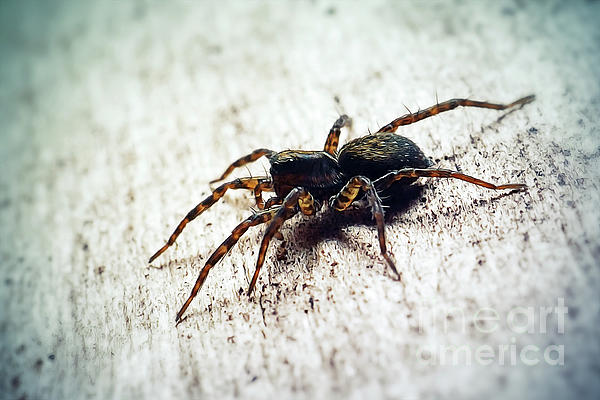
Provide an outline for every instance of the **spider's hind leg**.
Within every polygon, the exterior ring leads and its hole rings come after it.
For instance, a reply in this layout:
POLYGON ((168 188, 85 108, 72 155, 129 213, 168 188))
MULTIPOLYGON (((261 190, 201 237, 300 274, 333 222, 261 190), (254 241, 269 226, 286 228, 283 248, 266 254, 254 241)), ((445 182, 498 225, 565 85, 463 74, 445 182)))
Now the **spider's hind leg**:
POLYGON ((467 107, 475 107, 499 110, 503 110, 517 106, 521 106, 530 103, 535 99, 535 95, 530 95, 517 100, 509 104, 502 104, 485 102, 466 99, 452 99, 435 105, 415 113, 406 114, 394 120, 388 124, 380 128, 377 133, 386 132, 395 132, 399 126, 408 125, 440 113, 451 110, 460 106, 467 107))
POLYGON ((400 279, 401 275, 396 269, 395 264, 387 250, 385 235, 385 231, 384 212, 381 200, 372 182, 367 178, 363 176, 356 176, 350 179, 350 180, 338 194, 330 199, 330 206, 337 211, 343 211, 355 200, 361 190, 366 193, 366 196, 377 224, 379 242, 381 253, 389 266, 400 279))
POLYGON ((493 184, 482 180, 459 172, 446 169, 429 168, 425 169, 420 169, 409 168, 391 172, 376 180, 374 183, 379 188, 383 189, 389 187, 395 182, 402 179, 409 178, 431 177, 436 178, 450 178, 457 179, 490 189, 497 190, 504 190, 509 189, 520 190, 528 188, 525 184, 510 183, 498 185, 493 184))

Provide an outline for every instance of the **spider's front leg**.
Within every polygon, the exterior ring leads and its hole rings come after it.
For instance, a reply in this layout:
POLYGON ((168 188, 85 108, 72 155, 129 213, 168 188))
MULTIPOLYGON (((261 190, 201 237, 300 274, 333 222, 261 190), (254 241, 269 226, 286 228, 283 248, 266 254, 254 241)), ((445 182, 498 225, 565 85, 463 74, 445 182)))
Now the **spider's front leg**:
POLYGON ((438 169, 434 168, 420 169, 409 168, 391 172, 376 180, 374 184, 381 190, 388 188, 395 182, 403 178, 418 178, 422 177, 445 178, 450 178, 462 180, 476 185, 495 190, 501 190, 512 189, 519 190, 528 188, 525 184, 507 183, 509 184, 496 185, 471 176, 447 169, 438 169))
POLYGON ((192 290, 190 295, 176 316, 176 322, 180 321, 182 316, 202 286, 211 268, 237 243, 240 238, 250 227, 265 223, 271 220, 276 214, 280 207, 279 206, 256 213, 251 216, 242 222, 233 230, 231 234, 213 253, 209 258, 200 273, 192 290))
POLYGON ((277 198, 271 198, 267 200, 266 206, 261 193, 265 191, 270 192, 274 191, 273 183, 271 179, 266 178, 258 183, 253 190, 254 195, 257 208, 261 210, 270 208, 273 204, 276 204, 277 198))
POLYGON ((248 295, 250 296, 256 284, 260 270, 264 262, 267 249, 271 240, 278 232, 284 222, 294 216, 299 210, 306 215, 313 215, 315 211, 313 196, 303 188, 297 187, 290 191, 283 201, 282 205, 274 216, 267 228, 263 237, 259 251, 256 267, 255 271, 248 290, 248 295))
POLYGON ((209 182, 210 184, 215 183, 224 179, 236 168, 245 165, 254 161, 258 159, 263 156, 269 156, 275 153, 274 151, 268 149, 260 148, 262 149, 257 149, 247 155, 242 157, 230 164, 223 174, 220 177, 209 182))
POLYGON ((334 156, 337 150, 339 142, 339 137, 341 133, 341 129, 345 126, 351 127, 352 123, 351 118, 346 115, 341 115, 336 121, 330 130, 324 147, 324 151, 334 156))
POLYGON ((206 198, 192 209, 188 213, 180 222, 169 238, 166 244, 153 255, 149 260, 149 264, 170 247, 175 241, 187 224, 219 200, 225 193, 229 189, 246 189, 254 191, 258 207, 261 208, 263 203, 261 194, 263 190, 273 190, 271 178, 265 177, 250 178, 242 178, 222 184, 217 188, 206 198))
POLYGON ((367 178, 363 176, 356 176, 351 179, 338 194, 330 199, 330 206, 337 211, 343 211, 355 200, 361 189, 365 192, 371 208, 373 216, 377 222, 378 236, 381 253, 384 258, 390 267, 400 279, 401 275, 397 270, 393 261, 387 250, 385 236, 385 227, 383 206, 373 183, 367 178))

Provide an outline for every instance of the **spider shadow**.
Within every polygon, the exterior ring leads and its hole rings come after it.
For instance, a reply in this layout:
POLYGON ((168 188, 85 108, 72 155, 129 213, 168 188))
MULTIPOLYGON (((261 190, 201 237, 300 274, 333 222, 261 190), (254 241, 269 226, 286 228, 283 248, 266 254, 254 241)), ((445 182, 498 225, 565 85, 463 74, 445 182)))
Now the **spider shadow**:
MULTIPOLYGON (((348 236, 343 233, 344 228, 357 226, 368 228, 375 241, 377 236, 376 224, 374 220, 371 208, 365 199, 359 199, 357 202, 344 211, 340 212, 327 208, 312 218, 308 217, 299 222, 296 228, 289 229, 286 241, 293 242, 296 247, 304 249, 313 249, 319 244, 325 241, 334 240, 344 243, 349 243, 348 236)), ((420 185, 396 185, 380 193, 385 210, 385 221, 388 226, 395 216, 405 212, 417 203, 422 196, 426 186, 420 185)), ((313 250, 312 257, 306 261, 308 266, 315 264, 317 253, 313 250)))
MULTIPOLYGON (((355 241, 365 240, 365 238, 351 239, 343 233, 344 229, 350 227, 363 227, 368 229, 366 240, 377 246, 377 228, 371 210, 365 199, 361 199, 343 212, 337 212, 331 209, 325 209, 314 217, 305 217, 297 222, 295 227, 290 224, 285 231, 285 241, 293 243, 296 248, 300 248, 309 252, 309 257, 306 261, 308 271, 316 263, 319 254, 315 249, 319 243, 331 240, 350 245, 350 240, 355 241)), ((409 185, 396 185, 380 193, 385 209, 385 220, 387 228, 392 225, 394 219, 419 203, 425 201, 424 194, 425 190, 436 190, 435 186, 415 184, 409 185)), ((482 202, 480 206, 498 201, 521 191, 517 189, 508 191, 488 198, 482 202)))
MULTIPOLYGON (((279 274, 296 274, 304 272, 310 274, 315 266, 324 264, 320 259, 325 250, 319 250, 321 243, 331 241, 339 243, 341 248, 346 248, 353 252, 360 252, 365 247, 375 247, 372 252, 371 258, 365 257, 364 262, 365 266, 379 262, 385 266, 384 258, 380 257, 376 224, 372 215, 371 208, 365 199, 360 199, 342 213, 326 207, 314 217, 298 216, 283 228, 284 241, 275 240, 272 246, 278 248, 272 253, 283 253, 286 257, 272 256, 268 257, 268 271, 259 290, 263 291, 266 285, 276 286, 277 299, 297 296, 296 288, 298 283, 303 284, 301 278, 292 278, 299 281, 292 284, 280 284, 278 278, 272 278, 279 274), (365 227, 364 234, 354 238, 343 231, 349 227, 365 227)), ((398 185, 391 190, 381 191, 381 197, 386 209, 385 221, 387 226, 399 214, 405 212, 418 202, 421 197, 426 186, 418 185, 398 185)), ((395 281, 397 277, 384 266, 383 273, 395 281)), ((336 265, 335 261, 331 265, 332 269, 336 265)))

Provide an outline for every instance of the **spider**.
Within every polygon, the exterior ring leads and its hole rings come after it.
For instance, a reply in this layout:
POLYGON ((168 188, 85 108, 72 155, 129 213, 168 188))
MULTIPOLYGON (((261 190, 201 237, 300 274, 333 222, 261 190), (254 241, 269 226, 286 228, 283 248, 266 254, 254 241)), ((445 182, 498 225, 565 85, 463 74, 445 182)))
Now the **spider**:
POLYGON ((220 177, 210 182, 214 183, 224 180, 234 169, 266 156, 271 164, 270 176, 240 178, 221 184, 211 194, 192 209, 180 222, 163 247, 150 257, 149 264, 173 244, 188 223, 197 217, 223 197, 228 189, 244 189, 252 191, 258 210, 234 228, 231 234, 209 257, 199 275, 189 296, 176 316, 176 322, 180 322, 183 315, 203 284, 210 271, 250 227, 267 224, 259 251, 255 270, 247 292, 250 296, 256 284, 271 239, 278 234, 283 223, 299 212, 312 217, 326 202, 334 211, 342 212, 356 200, 366 198, 376 223, 381 254, 393 272, 401 278, 386 247, 383 205, 379 193, 394 186, 410 184, 421 177, 458 179, 493 190, 524 189, 527 185, 514 183, 496 185, 456 171, 432 167, 433 163, 414 142, 394 132, 401 126, 407 125, 460 106, 503 110, 529 103, 535 99, 534 94, 507 104, 500 104, 464 99, 454 99, 436 104, 426 109, 404 115, 381 127, 376 133, 357 138, 347 143, 337 152, 341 128, 351 126, 351 119, 345 115, 339 116, 330 130, 322 151, 287 150, 279 152, 263 148, 258 149, 232 163, 220 177), (275 196, 264 202, 262 192, 274 192, 275 196))

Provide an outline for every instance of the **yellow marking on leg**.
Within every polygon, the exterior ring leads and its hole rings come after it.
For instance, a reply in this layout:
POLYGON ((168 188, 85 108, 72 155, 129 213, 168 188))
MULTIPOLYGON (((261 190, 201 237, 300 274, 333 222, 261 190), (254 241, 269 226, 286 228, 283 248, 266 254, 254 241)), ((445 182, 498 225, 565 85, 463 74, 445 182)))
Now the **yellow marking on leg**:
POLYGON ((314 200, 311 194, 307 192, 305 195, 303 195, 299 196, 298 200, 298 204, 301 212, 305 215, 313 215, 315 212, 314 204, 314 200))
POLYGON ((353 177, 344 187, 334 198, 332 204, 333 208, 338 211, 342 211, 346 209, 355 199, 359 195, 360 189, 367 190, 361 177, 353 177))
POLYGON ((346 115, 342 115, 336 121, 330 130, 324 147, 324 151, 332 155, 335 155, 339 144, 339 137, 341 133, 341 128, 352 125, 352 120, 346 115))

